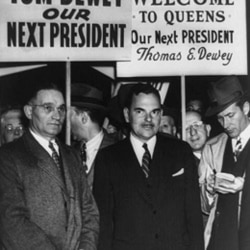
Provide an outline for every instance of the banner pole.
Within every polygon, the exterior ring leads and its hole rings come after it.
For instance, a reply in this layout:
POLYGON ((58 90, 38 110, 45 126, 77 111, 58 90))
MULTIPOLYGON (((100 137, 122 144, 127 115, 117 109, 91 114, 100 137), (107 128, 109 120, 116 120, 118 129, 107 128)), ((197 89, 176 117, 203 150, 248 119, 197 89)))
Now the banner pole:
POLYGON ((186 140, 186 134, 185 130, 186 124, 186 89, 185 76, 181 76, 181 109, 182 125, 182 139, 185 140, 186 140))
POLYGON ((68 61, 66 63, 66 83, 65 81, 66 89, 66 108, 67 106, 66 121, 65 137, 65 141, 67 145, 70 145, 71 143, 71 137, 70 139, 71 132, 70 119, 70 115, 71 97, 71 63, 72 62, 68 61))

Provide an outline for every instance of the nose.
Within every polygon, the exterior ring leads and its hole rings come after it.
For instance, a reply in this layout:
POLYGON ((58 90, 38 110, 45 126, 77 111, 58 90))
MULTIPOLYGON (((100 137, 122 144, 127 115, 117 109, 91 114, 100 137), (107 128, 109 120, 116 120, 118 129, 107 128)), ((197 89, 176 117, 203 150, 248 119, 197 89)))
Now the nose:
POLYGON ((225 117, 222 122, 222 124, 221 124, 224 129, 227 129, 229 126, 229 120, 225 117))
POLYGON ((58 109, 56 108, 54 108, 52 118, 57 119, 55 120, 59 120, 61 116, 61 115, 58 109))
POLYGON ((24 134, 23 133, 23 131, 19 129, 15 129, 14 131, 14 135, 17 136, 24 134))
POLYGON ((190 128, 190 135, 192 136, 197 134, 197 130, 192 126, 190 128))
POLYGON ((151 121, 152 119, 151 113, 146 113, 145 118, 146 121, 151 121))

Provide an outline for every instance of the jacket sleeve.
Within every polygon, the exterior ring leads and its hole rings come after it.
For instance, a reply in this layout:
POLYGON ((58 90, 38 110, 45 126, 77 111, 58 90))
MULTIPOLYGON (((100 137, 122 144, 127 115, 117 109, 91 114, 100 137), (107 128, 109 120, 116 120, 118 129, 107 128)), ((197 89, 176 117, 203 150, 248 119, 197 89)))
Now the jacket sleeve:
POLYGON ((81 183, 82 185, 82 212, 81 210, 82 216, 82 228, 81 232, 79 249, 88 250, 96 250, 97 248, 99 232, 99 212, 95 201, 89 186, 88 183, 87 179, 84 173, 82 173, 81 183))
POLYGON ((185 165, 185 180, 186 186, 185 203, 185 207, 187 222, 187 228, 189 233, 189 237, 191 241, 188 249, 193 250, 199 250, 204 249, 203 232, 203 228, 200 198, 200 192, 199 188, 198 179, 197 169, 193 155, 191 150, 188 146, 188 150, 185 150, 182 155, 183 157, 183 161, 185 165))
POLYGON ((21 179, 20 174, 18 171, 17 165, 14 161, 11 152, 5 151, 2 150, 0 154, 0 241, 3 246, 3 249, 22 250, 45 250, 56 250, 56 248, 44 232, 36 224, 31 221, 29 211, 26 205, 25 197, 24 192, 24 186, 21 179))
POLYGON ((212 169, 216 170, 214 165, 212 163, 212 154, 211 149, 209 144, 206 144, 203 150, 203 151, 200 163, 198 169, 199 177, 199 181, 201 197, 201 207, 203 212, 207 214, 209 214, 214 202, 216 196, 214 193, 214 195, 208 192, 206 187, 209 180, 209 177, 214 174, 212 169))
POLYGON ((112 187, 109 180, 110 178, 108 170, 107 164, 111 164, 105 156, 104 152, 100 152, 97 157, 96 161, 95 170, 93 190, 93 193, 97 203, 100 213, 100 233, 98 246, 98 250, 108 250, 112 249, 111 245, 112 245, 113 221, 113 202, 112 187))

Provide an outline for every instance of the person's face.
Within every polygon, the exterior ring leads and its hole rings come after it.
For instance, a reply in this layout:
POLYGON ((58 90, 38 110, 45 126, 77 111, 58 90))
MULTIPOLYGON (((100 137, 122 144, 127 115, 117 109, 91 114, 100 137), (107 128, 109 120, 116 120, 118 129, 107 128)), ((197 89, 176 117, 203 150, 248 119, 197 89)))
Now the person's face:
POLYGON ((72 107, 70 111, 70 117, 71 127, 71 131, 73 139, 79 141, 83 139, 83 130, 84 120, 83 113, 78 110, 77 108, 73 107, 72 107))
POLYGON ((186 140, 193 150, 194 151, 201 151, 203 148, 206 142, 209 135, 210 130, 210 126, 203 123, 200 115, 194 112, 188 112, 186 115, 186 140))
POLYGON ((174 121, 172 117, 163 115, 161 118, 160 126, 159 128, 159 132, 165 133, 175 136, 176 134, 176 128, 174 124, 174 121))
POLYGON ((231 138, 235 138, 239 136, 242 131, 248 126, 249 122, 248 114, 249 112, 249 103, 245 102, 242 109, 234 103, 224 110, 217 115, 218 122, 219 122, 224 129, 225 131, 231 138))
POLYGON ((147 141, 155 135, 158 131, 160 125, 161 113, 161 106, 158 98, 153 94, 147 94, 142 93, 133 96, 131 106, 129 109, 127 108, 124 109, 124 114, 126 122, 129 122, 131 127, 131 131, 137 138, 143 142, 147 141))
POLYGON ((187 105, 187 110, 192 111, 196 111, 201 113, 202 111, 202 102, 199 100, 194 100, 190 101, 187 105))
POLYGON ((61 131, 65 117, 66 110, 65 105, 64 99, 62 93, 56 90, 40 90, 37 94, 36 98, 34 98, 30 104, 25 106, 25 113, 27 117, 30 121, 30 128, 36 133, 49 140, 55 138, 61 131))
POLYGON ((23 135, 24 131, 23 125, 21 119, 21 111, 19 110, 9 110, 4 116, 2 122, 2 129, 1 127, 2 133, 2 143, 7 143, 17 139, 23 135))

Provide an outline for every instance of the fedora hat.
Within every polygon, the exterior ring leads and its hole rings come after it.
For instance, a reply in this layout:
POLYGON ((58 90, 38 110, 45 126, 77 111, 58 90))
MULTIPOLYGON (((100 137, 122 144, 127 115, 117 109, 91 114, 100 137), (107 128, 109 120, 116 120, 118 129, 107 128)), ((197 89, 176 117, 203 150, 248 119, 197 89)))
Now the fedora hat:
POLYGON ((102 92, 96 88, 87 84, 79 83, 73 83, 71 86, 71 105, 74 106, 81 108, 92 108, 104 111, 106 111, 105 102, 104 104, 103 96, 102 92))
POLYGON ((216 82, 212 82, 210 86, 210 89, 208 89, 208 94, 210 101, 210 105, 206 112, 205 116, 211 116, 219 113, 224 110, 232 104, 240 100, 245 94, 240 83, 239 79, 235 76, 226 76, 228 77, 224 77, 216 82))

